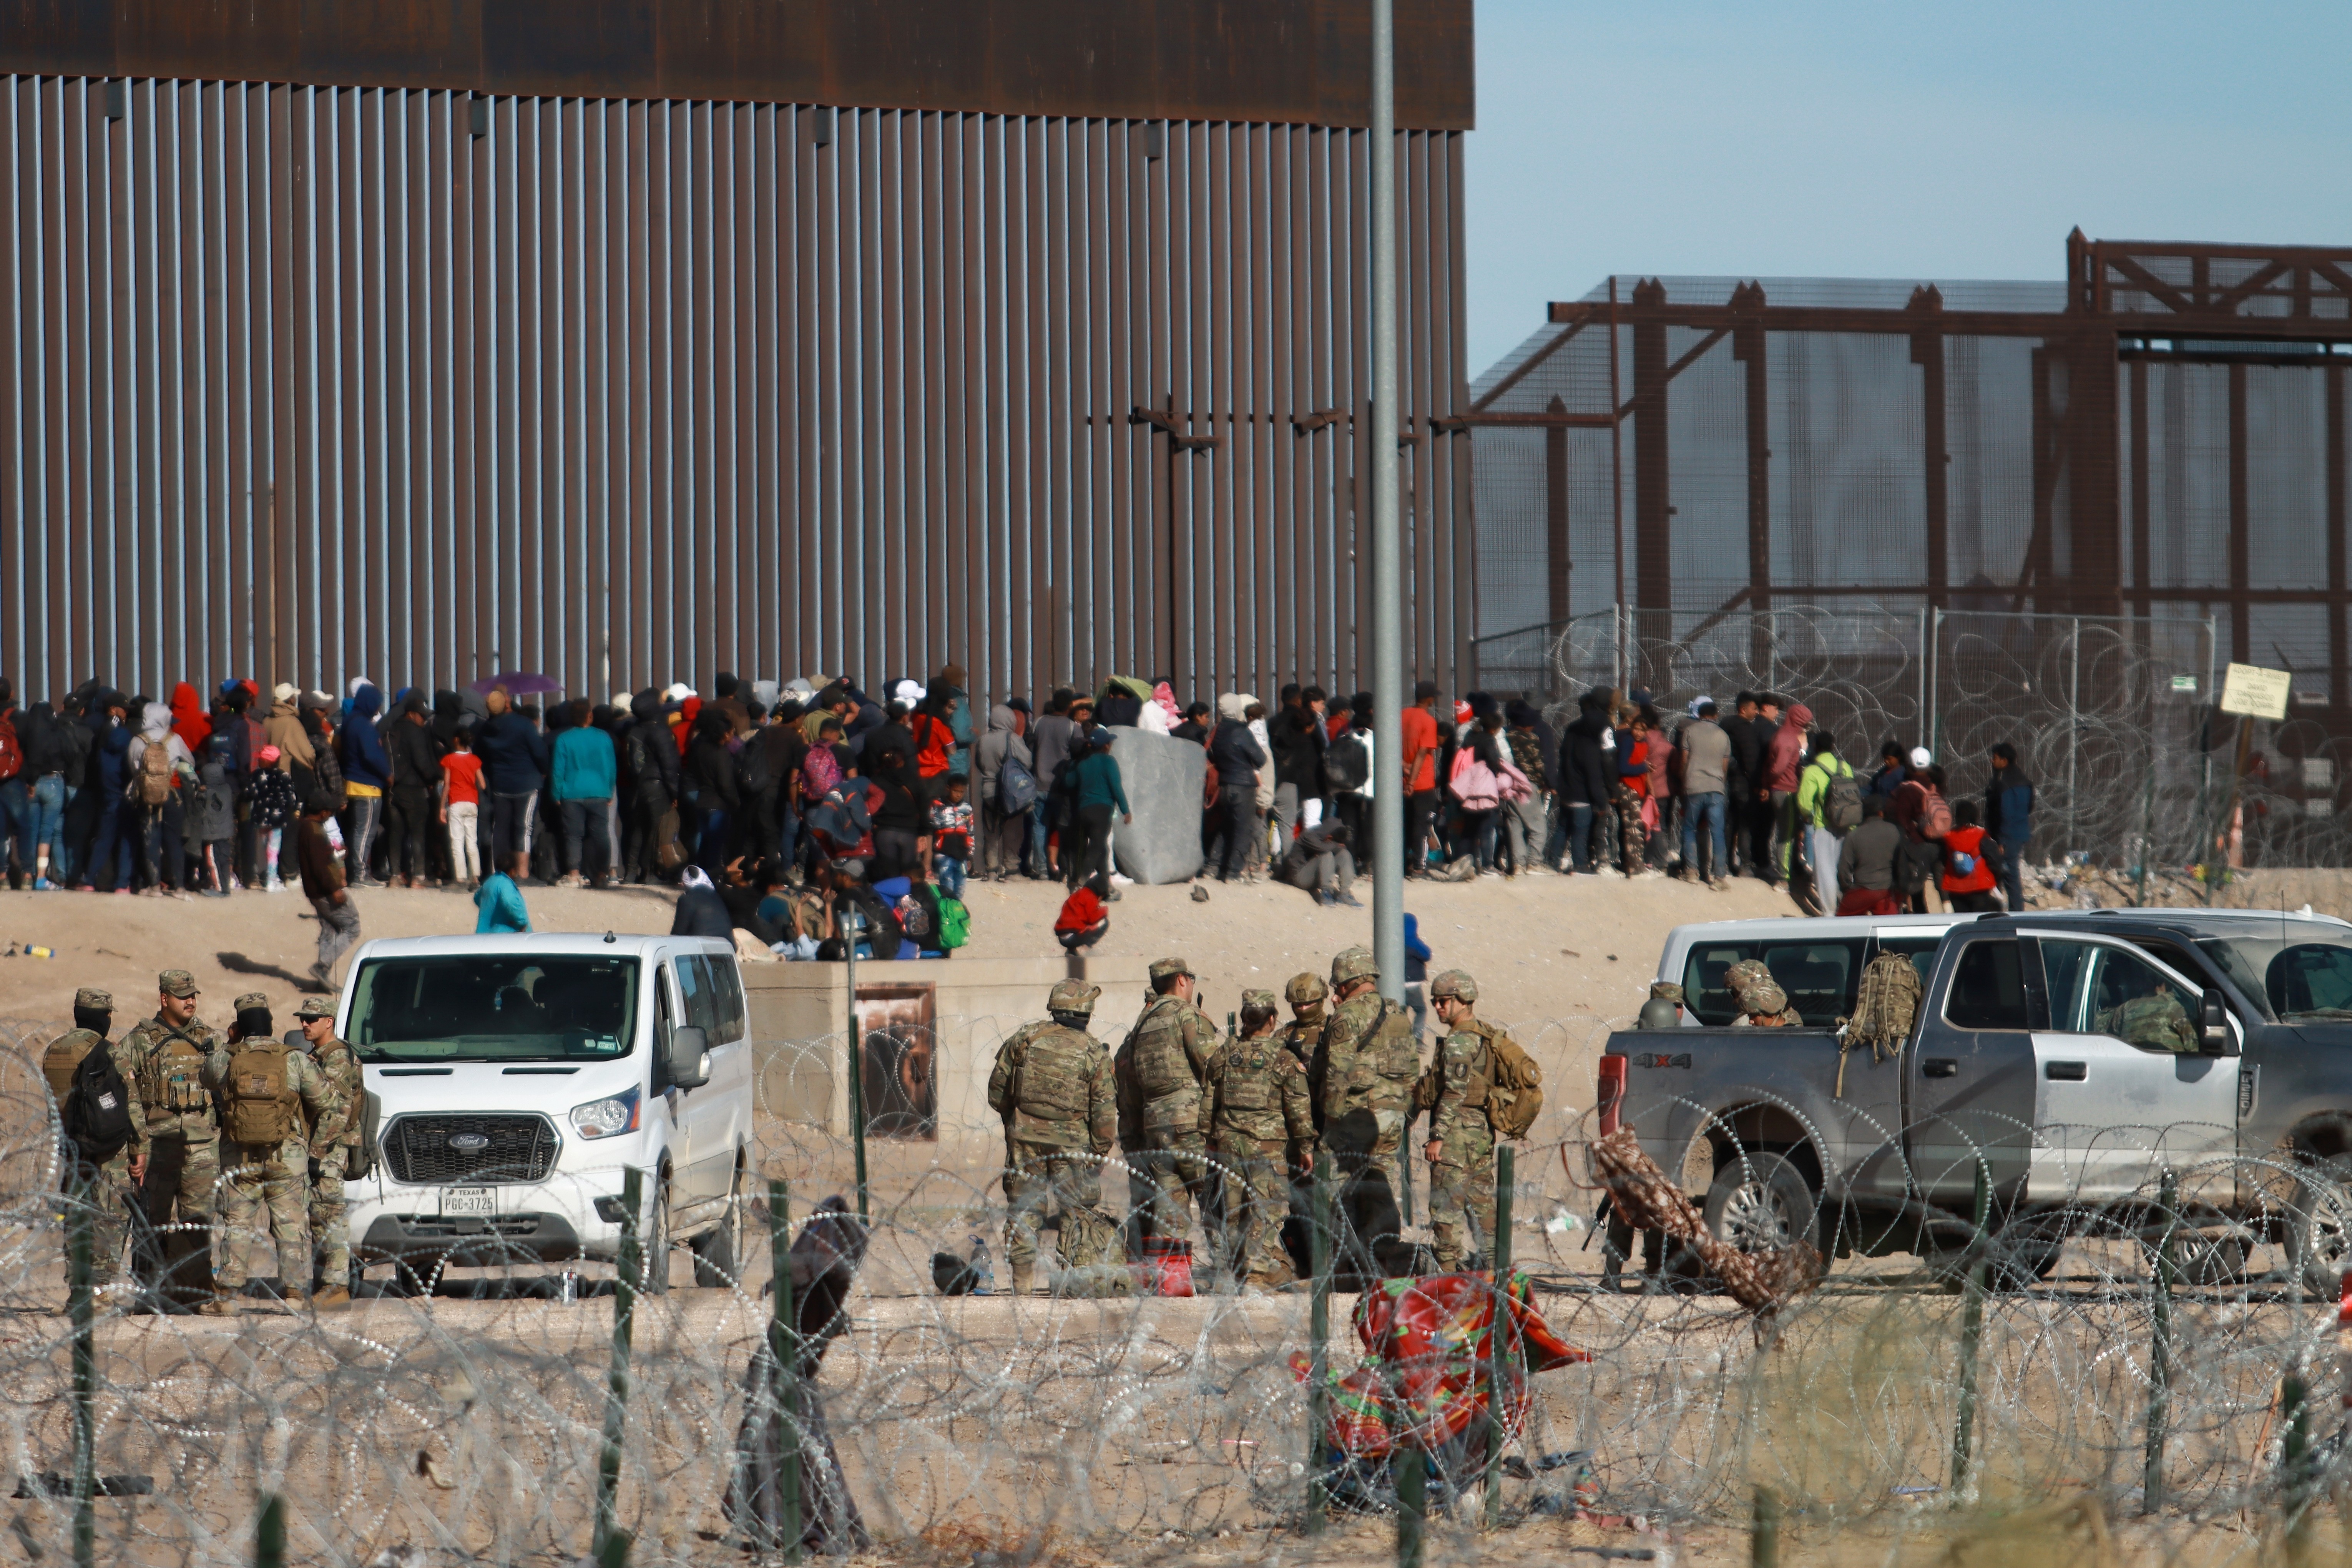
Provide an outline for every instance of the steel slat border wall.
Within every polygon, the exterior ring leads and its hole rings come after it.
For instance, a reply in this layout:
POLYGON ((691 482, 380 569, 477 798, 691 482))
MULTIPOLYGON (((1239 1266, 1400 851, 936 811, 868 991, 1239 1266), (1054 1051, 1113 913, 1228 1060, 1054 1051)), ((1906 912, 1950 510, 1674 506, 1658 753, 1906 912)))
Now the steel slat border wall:
MULTIPOLYGON (((100 79, 15 77, 5 83, 0 309, 0 657, 24 693, 55 696, 88 676, 156 693, 179 678, 452 685, 508 667, 541 668, 593 696, 671 679, 852 671, 871 683, 960 661, 985 695, 1121 672, 1173 677, 1179 694, 1363 682, 1366 507, 1365 133, 1346 129, 709 102, 498 98, 479 103, 450 90, 138 80, 114 120, 100 79), (1159 409, 1197 452, 1129 413, 1159 409)), ((1469 636, 1468 447, 1430 423, 1463 407, 1459 132, 1400 135, 1405 426, 1409 667, 1454 684, 1469 636)))

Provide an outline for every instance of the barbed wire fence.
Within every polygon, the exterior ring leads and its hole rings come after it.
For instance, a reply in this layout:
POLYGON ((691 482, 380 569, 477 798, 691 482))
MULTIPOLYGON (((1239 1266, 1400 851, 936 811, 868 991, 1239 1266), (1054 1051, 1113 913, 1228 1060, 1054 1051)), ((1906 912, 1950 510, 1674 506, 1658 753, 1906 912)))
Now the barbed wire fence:
POLYGON ((1778 691, 1807 705, 1858 772, 1874 767, 1882 742, 1927 746, 1948 772, 1954 795, 1980 792, 1994 743, 2012 742, 2037 793, 2032 857, 2063 880, 2069 867, 2086 866, 2137 885, 2143 865, 2156 889, 2209 897, 2196 868, 2210 863, 2218 885, 2233 854, 2247 868, 2341 868, 2352 864, 2352 827, 2345 815, 2345 738, 2332 731, 2320 691, 2296 691, 2285 721, 2251 722, 2245 774, 2233 790, 2241 721, 2214 711, 2222 661, 2209 618, 2096 617, 1989 610, 1889 609, 1857 601, 1711 615, 1612 610, 1487 638, 1475 644, 1479 682, 1497 693, 1522 693, 1548 709, 1556 723, 1574 716, 1574 699, 1592 688, 1648 689, 1662 713, 1677 717, 1697 698, 1713 697, 1727 714, 1737 691, 1778 691))
MULTIPOLYGON (((1673 1260, 1604 1276, 1587 1099, 1565 1068, 1590 1058, 1607 1020, 1514 1027, 1546 1066, 1552 1100, 1515 1162, 1512 1252, 1550 1330, 1593 1359, 1534 1377, 1526 1424, 1513 1435, 1491 1527, 1477 1482, 1436 1493, 1426 1558, 1470 1563, 1496 1551, 1674 1552, 1744 1527, 1759 1486, 1784 1500, 1791 1530, 1963 1543, 2023 1510, 2068 1507, 2146 1533, 2154 1561, 2252 1559, 2343 1484, 2334 1303, 2287 1236, 2310 1215, 2352 1219, 2336 1174, 2270 1157, 2217 1157, 2158 1175, 2129 1201, 2044 1218, 2079 1233, 2050 1266, 2033 1234, 2004 1231, 1970 1254, 1971 1216, 1945 1214, 1946 1252, 1838 1259, 1821 1286, 1761 1320, 1673 1260)), ((618 1269, 523 1259, 370 1280, 353 1311, 300 1315, 256 1298, 232 1320, 94 1314, 92 1560, 203 1565, 253 1562, 258 1499, 284 1499, 287 1561, 342 1564, 575 1563, 593 1550, 607 1464, 611 1521, 640 1564, 774 1560, 738 1506, 747 1415, 765 1407, 756 1363, 774 1313, 762 1184, 752 1187, 739 1278, 698 1289, 683 1258, 668 1290, 635 1292, 618 1445, 609 1447, 618 1269)), ((908 1140, 872 1151, 865 1258, 817 1378, 846 1495, 880 1554, 945 1564, 1385 1559, 1394 1521, 1341 1510, 1313 1534, 1307 1483, 1334 1453, 1311 1438, 1297 1360, 1311 1344, 1307 1294, 1048 1300, 940 1294, 932 1260, 1002 1237, 1006 1214, 995 1171, 958 1166, 940 1145, 908 1140)), ((0 1023, 0 1440, 16 1480, 8 1529, 28 1561, 75 1561, 73 1343, 65 1247, 73 1218, 37 1050, 61 1025, 0 1023)), ((857 1200, 848 1141, 761 1108, 757 1174, 790 1182, 793 1235, 807 1237, 817 1199, 857 1200)), ((841 1059, 842 1038, 760 1044, 770 1087, 806 1058, 841 1059)), ((1332 1308, 1331 1366, 1345 1373, 1360 1356, 1344 1293, 1332 1308)), ((1106 1200, 1118 1207, 1128 1168, 1105 1162, 1106 1200)))

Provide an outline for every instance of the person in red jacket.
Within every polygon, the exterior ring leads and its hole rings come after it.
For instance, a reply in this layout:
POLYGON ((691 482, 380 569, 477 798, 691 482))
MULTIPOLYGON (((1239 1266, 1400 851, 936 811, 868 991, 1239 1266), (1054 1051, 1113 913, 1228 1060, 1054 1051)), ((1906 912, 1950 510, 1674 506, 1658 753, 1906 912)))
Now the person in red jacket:
POLYGON ((1994 890, 1998 882, 1990 852, 1995 849, 1980 823, 1978 803, 1970 797, 1951 803, 1953 827, 1943 837, 1944 869, 1940 884, 1948 908, 1956 912, 1999 912, 2003 907, 1994 890))
POLYGON ((1066 900, 1055 927, 1056 938, 1066 951, 1075 952, 1090 946, 1108 932, 1108 912, 1102 895, 1109 889, 1100 876, 1073 890, 1066 900))

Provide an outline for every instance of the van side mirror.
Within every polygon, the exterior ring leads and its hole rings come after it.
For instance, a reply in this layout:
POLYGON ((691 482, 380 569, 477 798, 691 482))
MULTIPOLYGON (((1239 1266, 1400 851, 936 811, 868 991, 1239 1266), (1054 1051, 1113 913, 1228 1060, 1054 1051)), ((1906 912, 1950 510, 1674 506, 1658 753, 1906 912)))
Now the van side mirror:
POLYGON ((670 1031, 664 1065, 668 1082, 674 1087, 688 1089, 703 1086, 709 1080, 707 1032, 699 1026, 684 1026, 675 1027, 670 1031))
POLYGON ((2225 1057, 2237 1055, 2236 1042, 2228 1023, 2229 1014, 2222 994, 2218 988, 2207 987, 2201 993, 2200 1051, 2207 1056, 2225 1057))

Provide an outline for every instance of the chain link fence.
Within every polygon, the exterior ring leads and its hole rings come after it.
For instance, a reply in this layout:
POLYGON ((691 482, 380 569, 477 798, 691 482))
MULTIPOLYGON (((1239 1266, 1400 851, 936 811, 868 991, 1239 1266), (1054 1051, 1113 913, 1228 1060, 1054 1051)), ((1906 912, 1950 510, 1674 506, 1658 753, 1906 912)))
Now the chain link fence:
POLYGON ((2103 868, 2177 877, 2198 866, 2340 867, 2352 864, 2339 755, 2346 744, 2319 707, 2297 705, 2284 721, 2246 722, 2243 777, 2231 788, 2241 755, 2241 721, 2213 710, 2222 667, 2210 618, 2095 617, 1987 610, 1893 609, 1856 603, 1697 615, 1647 610, 1609 611, 1486 638, 1475 644, 1480 687, 1498 694, 1524 694, 1559 719, 1572 717, 1574 699, 1592 688, 1646 689, 1661 712, 1678 716, 1697 698, 1713 697, 1727 714, 1738 690, 1775 691, 1809 707, 1859 773, 1874 768, 1881 743, 1926 744, 1947 772, 1955 796, 1984 788, 1991 746, 2009 741, 2036 789, 2034 856, 2047 862, 2078 855, 2103 868))

